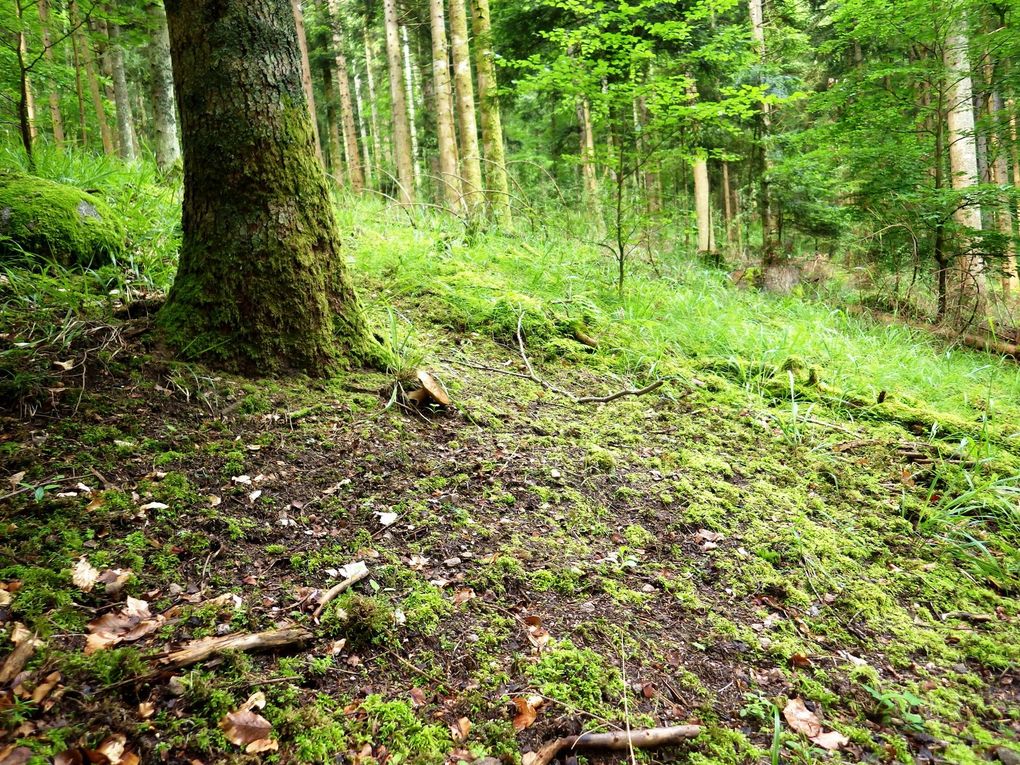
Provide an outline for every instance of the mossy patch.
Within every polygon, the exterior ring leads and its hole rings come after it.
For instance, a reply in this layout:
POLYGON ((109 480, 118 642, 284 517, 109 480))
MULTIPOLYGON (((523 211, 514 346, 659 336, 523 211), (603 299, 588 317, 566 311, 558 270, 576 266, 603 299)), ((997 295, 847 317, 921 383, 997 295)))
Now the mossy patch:
POLYGON ((19 173, 0 172, 0 262, 9 263, 24 259, 33 260, 40 258, 52 260, 62 265, 90 267, 102 265, 118 258, 124 253, 126 236, 124 223, 116 212, 100 198, 73 187, 19 173))

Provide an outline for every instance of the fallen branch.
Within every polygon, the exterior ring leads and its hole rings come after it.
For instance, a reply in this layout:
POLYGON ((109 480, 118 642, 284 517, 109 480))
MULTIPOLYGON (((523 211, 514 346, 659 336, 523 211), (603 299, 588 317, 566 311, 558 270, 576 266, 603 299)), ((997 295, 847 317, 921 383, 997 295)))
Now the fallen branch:
POLYGON ((310 640, 313 636, 310 631, 302 627, 291 627, 257 633, 242 633, 216 637, 204 638, 193 642, 176 651, 171 652, 159 659, 159 663, 168 668, 179 668, 186 667, 227 651, 250 651, 275 649, 310 640))
POLYGON ((348 577, 334 586, 324 594, 319 605, 313 613, 314 618, 318 618, 329 603, 339 595, 351 587, 355 584, 368 576, 369 572, 367 567, 363 564, 348 577))
POLYGON ((640 389, 626 389, 604 396, 586 396, 580 397, 567 390, 555 386, 538 376, 535 372, 529 358, 526 353, 522 332, 523 313, 518 316, 516 337, 520 354, 527 371, 527 375, 518 375, 530 380, 544 388, 567 398, 576 404, 599 403, 607 403, 626 396, 639 396, 653 391, 664 385, 664 380, 660 379, 640 389))
POLYGON ((526 765, 548 765, 563 749, 606 749, 616 751, 651 748, 678 744, 685 740, 697 737, 702 733, 702 727, 698 725, 684 725, 638 730, 601 733, 590 733, 556 739, 544 745, 530 757, 526 754, 522 761, 526 765))
POLYGON ((0 685, 5 685, 13 680, 18 676, 41 642, 36 637, 36 633, 17 639, 15 648, 8 656, 0 668, 0 685))

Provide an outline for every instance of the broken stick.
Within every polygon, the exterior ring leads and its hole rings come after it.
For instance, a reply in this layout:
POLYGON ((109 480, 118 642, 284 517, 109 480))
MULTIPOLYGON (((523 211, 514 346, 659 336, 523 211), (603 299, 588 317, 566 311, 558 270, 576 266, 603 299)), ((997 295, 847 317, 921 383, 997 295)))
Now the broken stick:
POLYGON ((314 618, 318 618, 324 609, 332 600, 355 584, 368 576, 369 572, 367 567, 362 561, 358 567, 357 564, 351 564, 357 567, 352 574, 326 592, 323 597, 319 605, 313 613, 314 618))
POLYGON ((632 747, 636 749, 678 744, 687 739, 694 738, 701 734, 703 728, 698 725, 683 725, 636 730, 601 733, 590 733, 556 739, 544 745, 530 758, 526 756, 522 761, 528 765, 548 765, 563 749, 596 748, 620 751, 632 747))
POLYGON ((279 648, 306 641, 314 637, 310 631, 302 627, 292 627, 256 633, 239 633, 217 637, 210 637, 197 640, 159 659, 159 663, 169 668, 182 668, 199 662, 229 650, 238 651, 253 651, 279 648))

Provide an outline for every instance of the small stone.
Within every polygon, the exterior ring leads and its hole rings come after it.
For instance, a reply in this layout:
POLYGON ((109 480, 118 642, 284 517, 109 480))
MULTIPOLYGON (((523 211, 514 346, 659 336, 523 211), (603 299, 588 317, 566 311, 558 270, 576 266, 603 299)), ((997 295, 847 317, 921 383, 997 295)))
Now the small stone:
POLYGON ((222 636, 230 633, 231 629, 229 624, 224 623, 216 625, 216 635, 222 636))
POLYGON ((1020 765, 1020 752, 1003 746, 1001 746, 996 748, 995 752, 1000 762, 1004 765, 1020 765))
POLYGON ((452 557, 444 560, 444 565, 448 567, 453 567, 458 565, 462 562, 460 557, 452 557))

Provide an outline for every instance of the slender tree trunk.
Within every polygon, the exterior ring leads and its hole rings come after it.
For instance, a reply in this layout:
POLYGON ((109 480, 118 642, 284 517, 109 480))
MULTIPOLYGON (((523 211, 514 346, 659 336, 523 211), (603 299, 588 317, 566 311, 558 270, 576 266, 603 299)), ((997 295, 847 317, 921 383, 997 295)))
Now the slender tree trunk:
POLYGON ((75 74, 75 80, 78 111, 78 116, 81 139, 81 146, 84 150, 88 148, 88 137, 87 118, 84 93, 84 87, 82 79, 82 64, 79 52, 79 42, 77 34, 72 34, 71 41, 72 64, 75 74))
POLYGON ((340 98, 341 124, 348 172, 352 189, 359 193, 364 190, 365 182, 358 146, 354 110, 350 89, 350 80, 346 55, 344 49, 343 31, 338 0, 328 0, 328 10, 331 28, 336 77, 336 85, 340 98))
MULTIPOLYGON (((49 106, 51 122, 55 145, 59 148, 63 146, 65 138, 63 120, 60 107, 60 98, 56 89, 51 87, 49 93, 49 106)), ((41 27, 45 60, 52 67, 54 63, 54 57, 51 45, 51 38, 49 28, 49 17, 48 0, 38 0, 38 11, 41 27)))
POLYGON ((453 100, 443 0, 430 0, 433 83, 439 159, 440 185, 445 206, 456 212, 462 212, 464 207, 453 113, 453 100))
MULTIPOLYGON (((989 151, 989 165, 991 173, 991 182, 1000 186, 1010 185, 1009 157, 1002 136, 1005 127, 1002 123, 1001 117, 1004 112, 1004 104, 997 90, 992 86, 989 91, 988 106, 991 128, 988 135, 989 151)), ((1003 197, 1001 206, 995 211, 996 226, 1005 242, 1001 281, 1003 296, 1008 300, 1020 287, 1017 270, 1015 241, 1013 237, 1013 204, 1008 194, 1003 197)))
POLYGON ((330 373, 346 361, 381 361, 381 354, 371 339, 347 271, 324 171, 315 154, 315 137, 306 100, 296 23, 289 0, 166 0, 184 150, 184 182, 183 239, 179 269, 167 302, 157 318, 167 341, 183 353, 259 375, 298 370, 318 375, 330 373))
POLYGON ((333 64, 325 60, 322 64, 322 72, 326 102, 326 111, 328 142, 328 167, 330 173, 337 182, 342 184, 345 173, 344 149, 341 138, 340 119, 338 115, 340 97, 336 86, 334 68, 333 64))
POLYGON ((598 191, 594 160, 595 155, 593 131, 589 103, 587 98, 578 98, 576 106, 578 120, 582 179, 585 196, 589 203, 596 201, 598 191))
POLYGON ((309 112, 314 138, 316 156, 321 164, 325 168, 318 126, 317 111, 314 98, 314 93, 302 4, 302 0, 291 0, 292 14, 294 19, 301 59, 302 75, 302 84, 305 94, 305 99, 309 112))
MULTIPOLYGON (((354 79, 354 93, 356 101, 359 133, 361 140, 363 167, 367 188, 374 188, 373 177, 373 160, 370 154, 370 145, 374 143, 376 149, 379 148, 378 135, 374 134, 370 137, 366 128, 365 112, 361 92, 361 79, 356 73, 354 79)), ((374 103, 371 108, 374 115, 375 109, 374 103)), ((377 162, 379 155, 377 152, 376 158, 377 162)))
POLYGON ((133 114, 126 77, 124 62, 124 52, 119 42, 120 30, 118 26, 112 24, 108 26, 109 42, 109 59, 111 67, 115 99, 118 134, 118 143, 120 156, 129 161, 137 160, 137 152, 133 127, 133 114))
POLYGON ((401 204, 409 205, 414 203, 414 183, 412 154, 403 77, 396 0, 384 0, 384 16, 388 70, 391 100, 395 161, 397 169, 398 197, 401 204))
POLYGON ((19 130, 23 146, 25 150, 30 167, 34 165, 33 145, 37 134, 37 128, 35 120, 35 103, 28 71, 27 55, 28 57, 27 38, 24 26, 22 0, 14 0, 18 28, 16 32, 16 56, 19 69, 19 86, 20 90, 18 106, 19 130))
POLYGON ((707 157, 703 150, 698 150, 692 161, 697 228, 697 248, 700 253, 707 253, 712 251, 710 196, 710 190, 707 157))
MULTIPOLYGON (((979 179, 978 173, 974 115, 972 101, 972 83, 968 58, 968 39, 962 29, 953 30, 946 41, 944 56, 948 86, 948 108, 947 117, 952 188, 963 191, 977 184, 979 179)), ((958 208, 954 217, 959 227, 965 230, 963 249, 957 260, 961 297, 968 293, 979 298, 985 291, 984 265, 981 256, 973 251, 974 238, 982 229, 981 209, 976 204, 966 204, 958 208)), ((966 23, 961 19, 958 24, 966 23)))
POLYGON ((407 27, 402 25, 400 30, 403 58, 403 69, 407 102, 412 156, 412 166, 416 196, 420 193, 421 183, 421 174, 417 124, 415 86, 407 27))
MULTIPOLYGON (((771 163, 767 148, 767 142, 771 127, 771 105, 764 101, 761 105, 761 159, 762 173, 759 183, 759 201, 762 230, 762 249, 763 263, 767 265, 777 262, 780 257, 776 212, 770 198, 769 179, 771 163)), ((765 65, 767 58, 764 30, 764 17, 762 0, 748 0, 749 14, 751 19, 752 37, 761 65, 765 65)))
POLYGON ((467 210, 470 216, 475 217, 483 212, 485 199, 480 160, 480 154, 474 98, 474 90, 471 67, 465 0, 449 0, 451 43, 454 72, 457 119, 459 130, 462 177, 467 210))
POLYGON ((169 38, 165 10, 161 1, 149 3, 146 9, 151 21, 152 29, 150 41, 147 48, 151 74, 151 94, 155 140, 155 153, 156 163, 160 170, 166 171, 177 163, 180 157, 177 126, 176 108, 173 90, 173 77, 169 38))
POLYGON ((512 226, 512 219, 508 176, 506 166, 503 133, 491 36, 489 0, 470 0, 475 47, 475 56, 483 148, 485 161, 486 193, 491 211, 498 224, 507 230, 512 226))
MULTIPOLYGON (((363 39, 365 58, 365 76, 369 99, 369 107, 370 123, 374 160, 375 176, 382 177, 383 157, 382 138, 378 114, 374 72, 374 62, 373 47, 367 26, 363 29, 363 39)), ((371 179, 373 163, 366 160, 366 173, 371 179)), ((364 114, 359 104, 359 116, 364 114)))
POLYGON ((113 71, 109 41, 108 23, 105 19, 99 18, 90 22, 92 29, 92 39, 99 65, 99 70, 103 76, 103 89, 106 102, 113 104, 115 113, 114 124, 111 128, 111 136, 113 141, 114 153, 120 153, 119 134, 116 117, 116 97, 113 84, 113 71))
POLYGON ((722 164, 722 191, 723 199, 724 221, 726 237, 726 246, 728 254, 732 255, 735 241, 734 222, 732 199, 732 194, 729 171, 729 162, 723 159, 722 164))
POLYGON ((110 155, 115 154, 115 148, 112 131, 106 117, 105 107, 96 68, 95 59, 88 39, 79 26, 80 22, 79 12, 76 0, 71 0, 69 5, 70 13, 70 20, 72 27, 78 29, 76 36, 79 42, 80 54, 84 64, 90 92, 105 154, 110 155))

